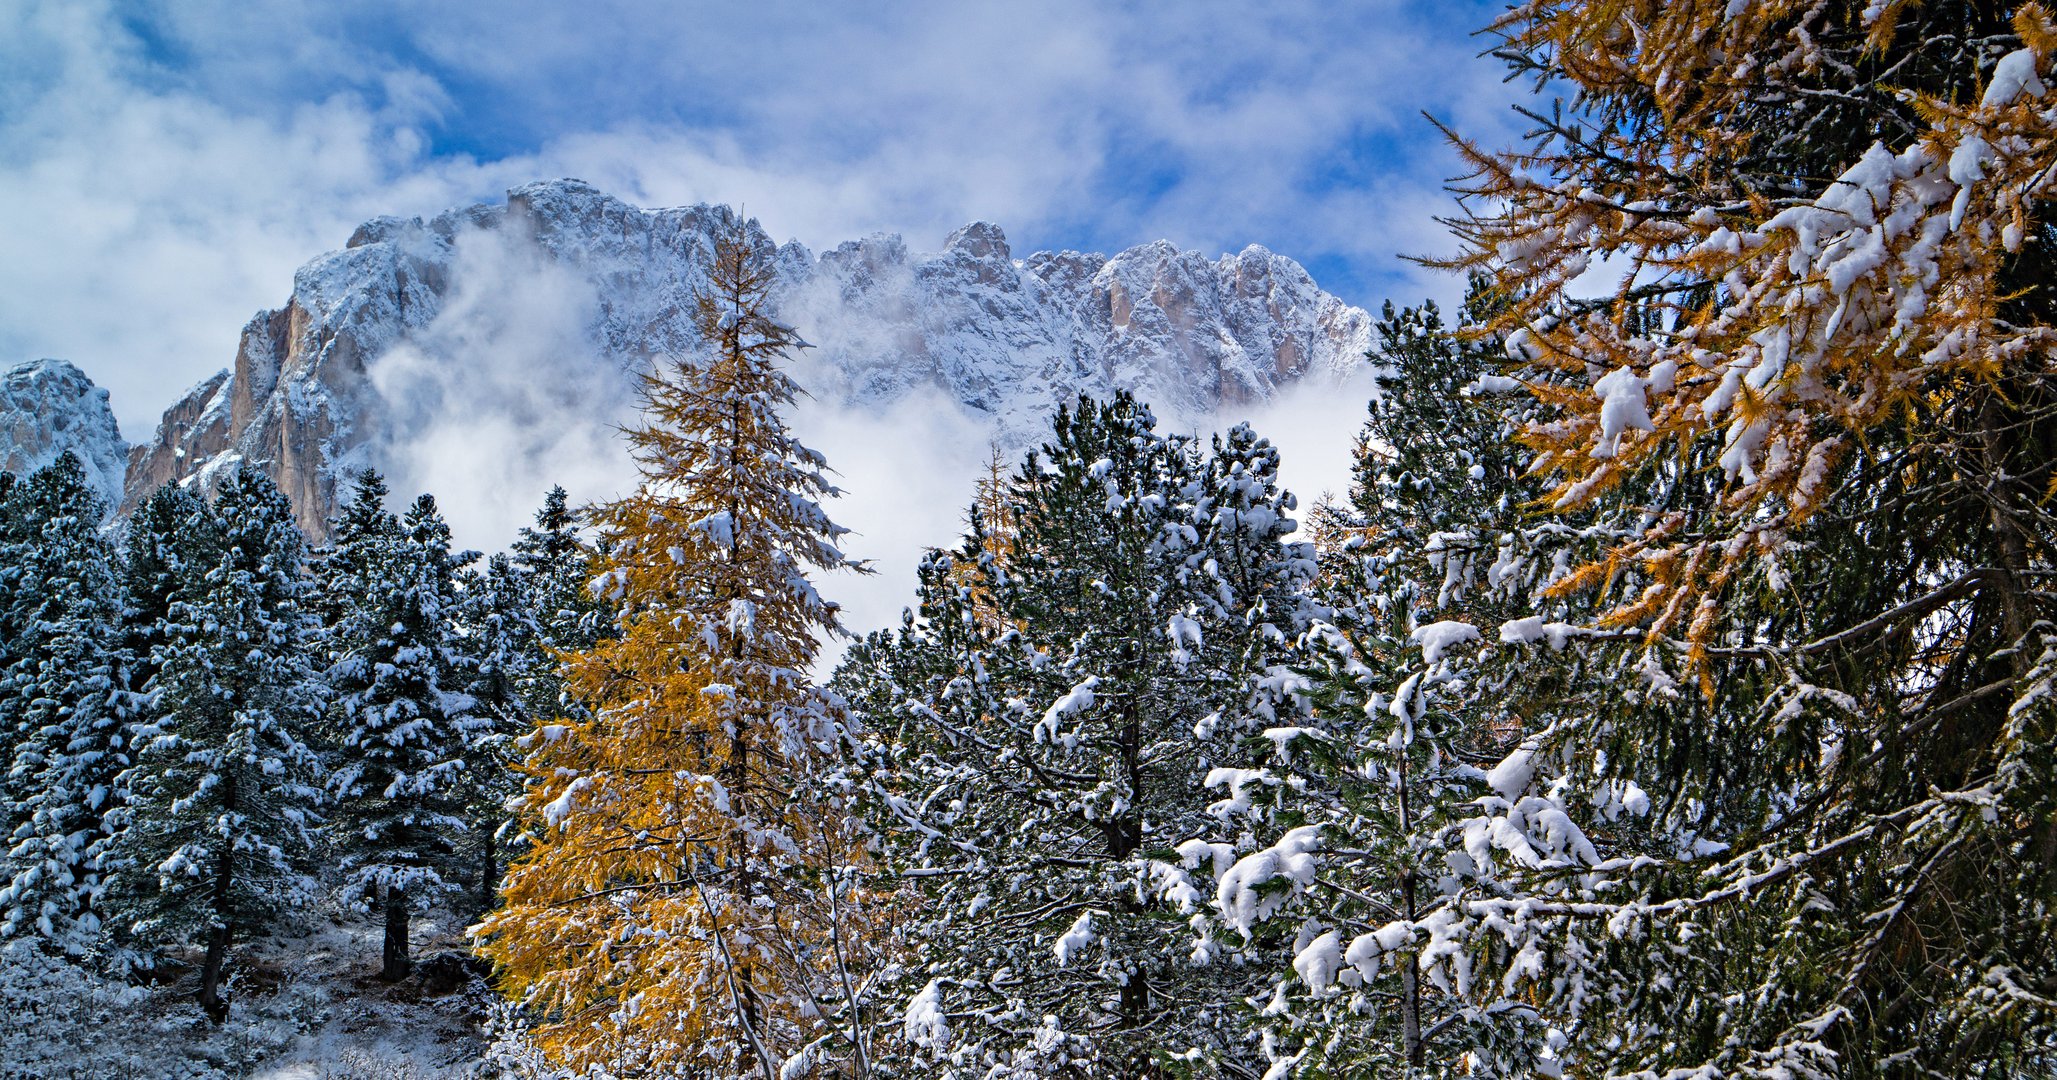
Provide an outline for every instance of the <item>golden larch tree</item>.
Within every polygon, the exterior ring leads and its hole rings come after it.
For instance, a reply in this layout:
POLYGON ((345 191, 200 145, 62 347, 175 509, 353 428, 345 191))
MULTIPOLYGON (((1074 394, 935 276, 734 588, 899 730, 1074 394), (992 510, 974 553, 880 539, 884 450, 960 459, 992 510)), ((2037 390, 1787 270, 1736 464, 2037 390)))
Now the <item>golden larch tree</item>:
POLYGON ((638 1076, 770 1076, 839 1062, 866 1071, 857 1004, 865 943, 848 874, 855 849, 830 771, 844 727, 836 700, 809 679, 820 635, 842 633, 836 606, 817 594, 809 572, 864 568, 845 557, 819 499, 835 494, 822 456, 797 441, 782 414, 801 391, 779 364, 804 342, 770 315, 771 269, 739 219, 720 231, 696 321, 707 347, 701 356, 663 361, 644 379, 642 423, 626 431, 644 481, 635 493, 594 511, 605 553, 592 587, 618 610, 616 634, 563 660, 567 689, 592 719, 545 724, 528 739, 523 810, 534 844, 508 871, 501 909, 478 926, 482 950, 502 971, 502 987, 532 1013, 536 1043, 566 1065, 638 1076))
MULTIPOLYGON (((990 443, 988 457, 974 480, 974 498, 965 513, 967 536, 977 536, 977 544, 984 557, 1003 570, 1010 568, 1014 557, 1018 530, 1014 501, 1016 497, 1007 461, 998 443, 990 443)), ((961 587, 970 590, 973 615, 989 628, 1001 626, 1001 616, 990 592, 981 582, 981 574, 974 563, 959 561, 951 563, 950 575, 961 587)))
MULTIPOLYGON (((1631 777, 1650 812, 1588 816, 1598 872, 1575 889, 1507 861, 1447 910, 1473 924, 1441 936, 1442 955, 1521 959, 1461 990, 1529 993, 1569 1042, 1549 1050, 1564 1075, 1863 1078, 2048 1076, 2057 1060, 2057 918, 2057 591, 2057 217, 2057 24, 2042 4, 1927 0, 1526 0, 1497 21, 1502 55, 1564 94, 1523 151, 1495 154, 1459 141, 1474 170, 1455 228, 1466 250, 1446 264, 1490 276, 1500 301, 1486 330, 1509 354, 1492 394, 1516 384, 1536 401, 1519 436, 1546 491, 1536 520, 1510 531, 1491 579, 1530 597, 1531 618, 1503 622, 1476 687, 1509 687, 1530 722, 1520 748, 1487 776, 1506 805, 1578 791, 1597 808, 1631 777)), ((1465 827, 1482 836, 1512 820, 1487 814, 1465 827)))
POLYGON ((1504 301, 1492 323, 1546 413, 1524 431, 1536 473, 1554 480, 1549 509, 1577 512, 1639 472, 1704 451, 1722 477, 1721 520, 1711 526, 1672 512, 1559 582, 1560 595, 1618 585, 1631 569, 1645 581, 1601 621, 1682 637, 1703 664, 1725 600, 1829 502, 1882 431, 1912 432, 1914 482, 1991 491, 1980 508, 2003 547, 1987 585, 2005 594, 2006 622, 2017 639, 2032 625, 2027 574, 2039 505, 2055 489, 2029 431, 2056 376, 2057 316, 2049 280, 2047 203, 2057 191, 2057 102, 2045 84, 2057 26, 2039 3, 1589 0, 1529 0, 1495 23, 1509 54, 1578 92, 1579 113, 1533 114, 1541 137, 1530 152, 1494 154, 1457 140, 1476 173, 1462 189, 1471 212, 1450 222, 1468 251, 1440 265, 1488 274, 1504 301), (1615 295, 1591 300, 1574 294, 1595 268, 1616 272, 1615 295))

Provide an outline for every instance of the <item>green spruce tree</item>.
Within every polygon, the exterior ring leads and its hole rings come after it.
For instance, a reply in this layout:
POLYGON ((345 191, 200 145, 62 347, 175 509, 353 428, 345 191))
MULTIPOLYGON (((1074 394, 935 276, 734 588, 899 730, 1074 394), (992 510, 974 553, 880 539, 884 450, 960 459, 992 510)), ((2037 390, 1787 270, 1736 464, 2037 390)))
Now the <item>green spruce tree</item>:
POLYGON ((221 992, 231 944, 273 926, 281 911, 307 901, 315 889, 308 862, 323 802, 317 757, 306 740, 323 712, 323 687, 314 670, 319 630, 309 613, 302 540, 288 502, 262 471, 245 465, 223 479, 210 517, 192 524, 214 533, 215 559, 193 568, 168 609, 150 715, 137 731, 136 762, 121 778, 124 800, 111 859, 125 927, 143 941, 164 944, 196 941, 204 946, 197 1001, 216 1024, 225 1019, 230 1004, 221 992))
POLYGON ((1492 303, 1475 281, 1464 330, 1444 324, 1435 306, 1383 310, 1370 360, 1378 373, 1348 503, 1336 506, 1319 587, 1321 615, 1296 643, 1291 662, 1304 708, 1299 730, 1279 736, 1264 766, 1271 779, 1263 795, 1225 813, 1216 840, 1248 851, 1216 881, 1217 936, 1272 942, 1294 958, 1276 971, 1263 1016, 1278 1059, 1308 1078, 1394 1074, 1525 1076, 1550 1065, 1533 1012, 1480 998, 1446 977, 1423 974, 1422 937, 1411 927, 1438 911, 1451 868, 1441 833, 1472 814, 1486 767, 1514 748, 1528 686, 1503 669, 1488 677, 1472 662, 1488 629, 1525 612, 1530 582, 1513 561, 1538 486, 1523 476, 1523 452, 1508 440, 1518 420, 1496 350, 1465 333, 1492 303))
POLYGON ((533 525, 522 528, 509 553, 492 556, 483 571, 469 574, 465 580, 462 622, 478 666, 473 692, 481 725, 470 746, 470 823, 466 861, 477 867, 479 911, 490 911, 506 861, 524 840, 509 804, 523 789, 518 766, 525 752, 521 740, 550 718, 588 719, 579 703, 566 694, 557 658, 569 651, 592 647, 604 622, 602 607, 589 588, 591 555, 577 534, 577 519, 561 486, 550 489, 533 525))
POLYGON ((128 691, 130 657, 123 640, 121 595, 111 550, 98 533, 106 505, 90 490, 78 457, 68 452, 12 489, 7 500, 12 539, 7 548, 11 587, 0 620, 8 657, 0 676, 0 727, 11 739, 4 792, 7 882, 0 886, 0 935, 36 937, 67 953, 83 953, 95 945, 100 925, 101 871, 114 776, 126 765, 134 700, 128 691))
POLYGON ((167 483, 142 502, 128 521, 126 546, 120 569, 126 605, 123 620, 127 628, 126 641, 133 660, 131 687, 139 693, 151 692, 158 669, 156 655, 168 642, 171 606, 220 554, 210 511, 204 502, 186 486, 167 483))
POLYGON ((1195 1068, 1249 1069, 1264 1061, 1247 1035, 1245 998, 1265 969, 1233 949, 1194 949, 1189 920, 1208 918, 1195 871, 1218 856, 1184 845, 1204 829, 1216 804, 1241 798, 1245 763, 1281 718, 1264 689, 1303 617, 1299 596, 1313 565, 1304 547, 1285 544, 1293 498, 1276 487, 1277 452, 1243 427, 1203 451, 1187 438, 1157 434, 1149 409, 1125 395, 1059 412, 1052 441, 1006 484, 1010 537, 994 544, 976 507, 964 546, 923 563, 920 612, 896 638, 874 637, 855 650, 837 685, 868 713, 877 819, 894 864, 922 893, 903 932, 919 953, 902 987, 923 1023, 909 1025, 910 1054, 949 1075, 975 1075, 1001 1059, 1024 1071, 1072 1065, 1132 1076, 1195 1068))
MULTIPOLYGON (((384 911, 385 931, 381 977, 393 982, 410 972, 409 930, 412 908, 461 887, 456 858, 464 832, 469 745, 481 723, 471 694, 478 665, 459 633, 461 559, 450 551, 450 533, 430 495, 415 501, 395 532, 376 519, 341 535, 337 550, 354 564, 348 580, 369 586, 354 594, 336 627, 339 655, 327 674, 334 697, 335 760, 328 785, 335 802, 328 833, 349 890, 384 911), (391 538, 383 550, 364 542, 366 536, 391 538)), ((360 484, 360 498, 372 487, 360 484)))

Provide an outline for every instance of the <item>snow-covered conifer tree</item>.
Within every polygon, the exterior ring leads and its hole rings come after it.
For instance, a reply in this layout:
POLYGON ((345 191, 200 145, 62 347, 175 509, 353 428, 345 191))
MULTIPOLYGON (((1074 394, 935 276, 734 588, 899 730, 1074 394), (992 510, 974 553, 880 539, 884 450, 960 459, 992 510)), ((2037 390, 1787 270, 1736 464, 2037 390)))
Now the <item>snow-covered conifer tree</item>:
MULTIPOLYGON (((1397 310, 1387 305, 1370 360, 1379 369, 1379 390, 1358 443, 1356 482, 1348 505, 1335 508, 1320 586, 1321 615, 1296 643, 1291 661, 1306 707, 1299 731, 1280 733, 1264 766, 1276 779, 1263 795, 1223 814, 1221 833, 1247 844, 1243 857, 1218 869, 1211 936, 1233 944, 1250 938, 1276 940, 1294 959, 1276 970, 1263 1014, 1278 1058, 1309 1077, 1396 1073, 1526 1076, 1538 1066, 1533 1010, 1496 1008, 1420 973, 1421 950, 1405 925, 1434 911, 1448 868, 1438 832, 1471 812, 1482 769, 1512 749, 1525 689, 1505 670, 1488 682, 1471 662, 1479 630, 1521 611, 1523 581, 1508 578, 1503 546, 1511 545, 1536 486, 1523 478, 1489 348, 1444 326, 1433 306, 1397 310)), ((1487 307, 1487 294, 1475 290, 1466 313, 1475 317, 1487 307)))
POLYGON ((506 554, 492 555, 483 571, 467 575, 463 593, 462 619, 469 647, 477 663, 471 690, 477 724, 467 748, 467 828, 462 857, 475 868, 478 912, 482 915, 494 906, 509 839, 518 826, 507 804, 521 793, 522 778, 517 768, 522 755, 518 740, 556 709, 537 710, 530 695, 554 673, 555 661, 546 650, 528 581, 506 554))
POLYGON ((131 690, 149 694, 157 671, 156 653, 168 642, 171 607, 219 555, 211 514, 204 501, 185 486, 169 482, 147 497, 129 519, 121 572, 124 583, 126 640, 132 659, 131 690))
POLYGON ((878 635, 859 648, 839 682, 871 715, 876 820, 897 869, 919 889, 903 932, 913 951, 903 983, 913 1055, 953 1075, 984 1075, 998 1064, 1022 1076, 1071 1064, 1129 1076, 1169 1067, 1263 1068, 1261 1049, 1248 1037, 1245 998, 1269 972, 1230 950, 1195 950, 1190 920, 1206 920, 1211 866, 1232 849, 1189 846, 1219 811, 1261 790, 1269 778, 1248 765, 1272 728, 1292 725, 1291 676, 1277 666, 1303 617, 1300 594, 1313 566, 1306 550, 1282 541, 1293 528, 1291 497, 1276 488, 1276 451, 1242 427, 1202 454, 1187 438, 1157 434, 1148 408, 1124 395, 1059 412, 1052 441, 1008 482, 1010 543, 989 544, 980 512, 959 552, 935 555, 922 566, 921 615, 894 640, 878 635))
MULTIPOLYGON (((546 495, 544 505, 536 512, 534 525, 523 527, 510 549, 514 569, 521 574, 544 642, 558 650, 589 647, 604 628, 603 606, 589 588, 593 554, 578 536, 578 513, 569 507, 566 489, 555 485, 546 495)), ((534 705, 553 705, 558 692, 554 678, 531 689, 534 705)))
POLYGON ((565 694, 558 658, 561 653, 588 648, 596 641, 602 625, 602 606, 588 588, 591 555, 577 534, 577 517, 562 486, 552 487, 532 526, 523 526, 509 553, 492 557, 483 571, 466 575, 462 623, 478 668, 473 691, 481 724, 469 748, 470 827, 466 858, 478 868, 479 911, 489 911, 495 902, 500 873, 512 846, 524 839, 507 805, 521 790, 519 739, 548 718, 579 715, 580 705, 565 694))
POLYGON ((121 591, 111 549, 97 532, 106 507, 87 485, 80 460, 68 452, 12 488, 7 499, 6 608, 0 614, 7 664, 0 672, 0 728, 10 740, 7 772, 3 782, 7 882, 0 886, 0 935, 38 937, 67 952, 80 954, 95 945, 100 923, 101 871, 114 778, 127 763, 133 698, 127 691, 129 656, 123 641, 121 591))
MULTIPOLYGON (((330 566, 349 560, 348 580, 366 582, 334 629, 341 646, 327 676, 332 692, 336 741, 329 786, 334 802, 326 830, 349 889, 385 912, 382 978, 403 979, 411 968, 408 937, 412 907, 460 887, 455 859, 465 830, 467 755, 480 721, 471 691, 478 664, 459 633, 458 558, 451 553, 449 531, 430 496, 422 495, 394 531, 369 517, 338 544, 330 566), (368 537, 388 537, 379 549, 366 542, 368 537)), ((360 497, 374 490, 372 483, 360 482, 360 497)))
POLYGON ((367 598, 385 591, 404 539, 398 518, 385 505, 390 493, 382 474, 366 468, 354 475, 349 498, 332 522, 331 543, 312 554, 312 571, 318 585, 316 600, 322 625, 330 628, 325 640, 331 661, 370 646, 369 640, 352 634, 377 630, 371 623, 350 619, 367 598))
POLYGON ((272 924, 282 910, 310 898, 314 886, 306 867, 322 801, 318 761, 305 740, 323 712, 323 686, 314 669, 319 630, 307 611, 309 592, 300 534, 288 502, 261 470, 243 465, 222 480, 210 518, 192 525, 212 529, 218 554, 211 564, 196 567, 170 608, 149 715, 136 731, 135 763, 119 778, 125 799, 109 860, 125 927, 146 942, 197 941, 205 946, 197 1000, 216 1023, 226 1018, 229 1003, 220 990, 231 944, 272 924))

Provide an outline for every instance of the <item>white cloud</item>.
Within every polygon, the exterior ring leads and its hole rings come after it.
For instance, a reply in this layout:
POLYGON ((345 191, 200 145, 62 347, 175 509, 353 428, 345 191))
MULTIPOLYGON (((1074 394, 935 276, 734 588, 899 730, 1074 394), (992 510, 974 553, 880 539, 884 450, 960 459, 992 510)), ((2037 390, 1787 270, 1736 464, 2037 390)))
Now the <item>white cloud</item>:
POLYGON ((591 280, 541 256, 534 242, 510 229, 461 232, 451 267, 451 290, 437 316, 410 341, 372 361, 366 370, 378 399, 376 440, 365 447, 368 462, 388 472, 389 486, 403 503, 422 491, 435 494, 460 547, 494 552, 509 543, 552 485, 562 484, 579 502, 605 499, 631 488, 636 475, 617 428, 634 418, 634 378, 600 355, 588 332, 598 300, 591 280))
POLYGON ((1304 523, 1319 497, 1326 494, 1342 499, 1348 495, 1352 481, 1353 457, 1356 437, 1366 422, 1369 402, 1374 394, 1374 372, 1363 367, 1339 385, 1309 379, 1288 387, 1272 401, 1249 411, 1216 417, 1215 426, 1223 429, 1245 420, 1260 435, 1270 439, 1280 452, 1280 485, 1297 496, 1298 520, 1304 523))
MULTIPOLYGON (((914 602, 917 563, 926 548, 955 548, 964 530, 964 514, 973 494, 973 482, 988 459, 990 434, 944 395, 933 391, 901 399, 884 412, 834 408, 815 399, 804 400, 791 418, 794 432, 827 458, 843 496, 824 504, 833 520, 852 531, 841 544, 846 556, 870 562, 872 575, 832 574, 815 582, 822 594, 842 605, 845 625, 855 634, 899 626, 902 611, 914 602)), ((818 666, 827 672, 841 655, 845 642, 829 643, 818 666)))
POLYGON ((411 5, 392 0, 210 0, 143 10, 105 0, 30 0, 0 10, 0 225, 12 256, 0 268, 0 359, 65 355, 111 389, 127 434, 140 439, 176 391, 229 361, 242 322, 285 297, 292 269, 377 213, 424 214, 542 176, 579 175, 644 206, 707 200, 744 204, 779 236, 798 236, 817 248, 880 229, 933 238, 974 217, 1002 222, 1024 251, 1049 244, 1114 248, 1163 236, 1185 247, 1230 251, 1254 240, 1311 263, 1350 267, 1359 288, 1413 295, 1454 290, 1391 255, 1444 248, 1425 219, 1454 160, 1415 112, 1430 107, 1491 142, 1508 137, 1497 67, 1463 31, 1491 15, 1486 5, 1167 3, 980 6, 933 2, 838 7, 620 2, 576 8, 534 0, 492 5, 411 5))
MULTIPOLYGON (((874 576, 835 575, 816 582, 824 595, 844 605, 846 623, 856 633, 899 626, 902 611, 914 601, 916 563, 927 548, 955 548, 964 533, 966 511, 991 450, 991 432, 938 392, 905 397, 883 411, 837 408, 809 399, 796 411, 792 423, 797 434, 827 457, 846 496, 827 505, 832 517, 854 532, 843 545, 847 555, 872 561, 874 576)), ((1372 391, 1369 370, 1339 385, 1319 378, 1294 385, 1269 404, 1192 419, 1160 411, 1159 431, 1192 433, 1205 445, 1210 436, 1245 421, 1280 449, 1281 485, 1297 495, 1301 521, 1323 491, 1346 496, 1351 478, 1351 451, 1372 391)), ((827 671, 842 653, 842 643, 833 643, 825 652, 821 668, 827 671)), ((1008 454, 1009 472, 1019 465, 1020 454, 1008 454)))
MULTIPOLYGON (((1021 253, 1055 245, 1115 249, 1161 237, 1200 251, 1236 250, 1253 240, 1314 265, 1321 283, 1356 303, 1457 297, 1462 285, 1393 258, 1451 250, 1433 215, 1451 209, 1440 186, 1457 161, 1417 112, 1427 108, 1492 146, 1514 137, 1498 67, 1465 32, 1494 14, 1489 4, 1180 2, 969 5, 932 0, 889 5, 743 5, 637 0, 420 5, 394 0, 203 0, 142 10, 115 0, 22 0, 0 8, 0 289, 0 363, 41 355, 70 357, 110 391, 126 435, 140 440, 179 390, 231 361, 243 322, 287 297, 293 270, 376 214, 427 214, 538 178, 578 175, 635 204, 741 203, 774 233, 822 248, 879 230, 903 232, 917 248, 974 218, 1001 222, 1021 253)), ((613 425, 627 414, 627 383, 594 383, 582 338, 590 290, 476 236, 463 244, 456 290, 420 345, 374 364, 377 389, 393 403, 382 457, 397 492, 435 491, 466 545, 499 547, 554 482, 589 500, 618 491, 631 474, 613 425), (431 362, 458 353, 491 363, 431 362)), ((915 397, 877 414, 803 404, 793 423, 840 471, 849 496, 830 507, 879 576, 822 582, 859 630, 897 623, 921 548, 953 543, 989 436, 945 401, 915 397)), ((1364 393, 1308 386, 1249 417, 1282 448, 1287 483, 1308 507, 1320 491, 1347 488, 1349 442, 1362 421, 1364 393)))
POLYGON ((8 84, 0 117, 0 234, 8 238, 9 257, 0 261, 0 359, 48 355, 72 359, 109 390, 128 438, 143 438, 175 393, 232 360, 239 330, 253 312, 284 299, 295 266, 320 250, 338 245, 355 222, 380 212, 431 209, 497 186, 466 158, 427 160, 409 129, 393 126, 362 100, 346 95, 296 105, 278 116, 241 115, 179 88, 147 88, 133 48, 98 5, 33 4, 0 10, 0 71, 19 54, 35 54, 39 76, 8 84))

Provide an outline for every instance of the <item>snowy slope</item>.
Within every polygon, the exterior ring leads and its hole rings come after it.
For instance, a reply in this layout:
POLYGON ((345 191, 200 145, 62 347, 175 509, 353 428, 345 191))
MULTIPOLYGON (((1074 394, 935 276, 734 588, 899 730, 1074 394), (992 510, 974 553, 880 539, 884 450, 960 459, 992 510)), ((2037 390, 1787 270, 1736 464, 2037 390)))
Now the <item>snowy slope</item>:
POLYGON ((121 501, 128 449, 109 407, 107 391, 98 387, 77 368, 64 360, 44 359, 19 364, 0 373, 0 470, 24 475, 53 461, 65 450, 73 451, 84 462, 87 479, 111 508, 121 501))
MULTIPOLYGON (((337 475, 421 453, 561 454, 564 445, 485 440, 476 434, 614 422, 650 358, 692 351, 691 296, 704 282, 714 233, 735 215, 720 205, 642 211, 576 180, 555 180, 514 189, 504 204, 455 208, 428 220, 379 218, 360 226, 347 245, 301 267, 286 305, 250 321, 231 369, 193 388, 133 456, 126 487, 131 507, 158 485, 246 459, 265 462, 317 537, 332 509, 337 475), (484 424, 453 438, 439 420, 456 412, 484 424)), ((1035 439, 1051 404, 1080 394, 1133 389, 1171 416, 1206 416, 1225 405, 1261 404, 1286 385, 1309 376, 1338 377, 1360 361, 1369 343, 1370 316, 1322 291, 1299 264, 1255 246, 1214 261, 1160 241, 1117 254, 1041 253, 1017 260, 998 226, 979 221, 953 233, 937 253, 914 253, 898 235, 876 235, 815 255, 796 241, 777 246, 752 222, 746 227, 777 262, 781 312, 813 345, 799 373, 817 399, 877 410, 916 393, 938 392, 1010 447, 1035 439)))

